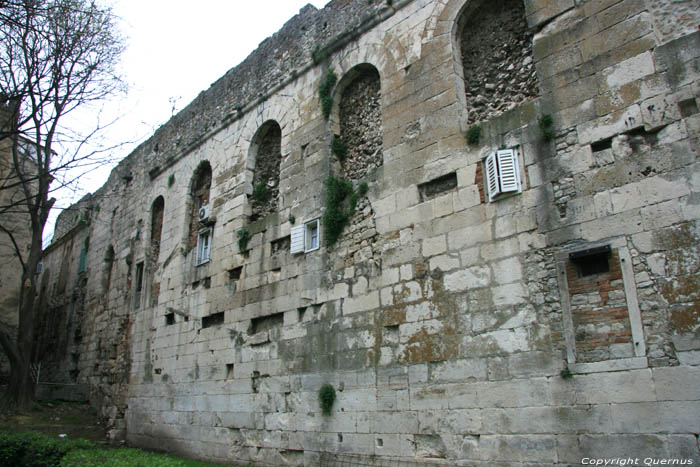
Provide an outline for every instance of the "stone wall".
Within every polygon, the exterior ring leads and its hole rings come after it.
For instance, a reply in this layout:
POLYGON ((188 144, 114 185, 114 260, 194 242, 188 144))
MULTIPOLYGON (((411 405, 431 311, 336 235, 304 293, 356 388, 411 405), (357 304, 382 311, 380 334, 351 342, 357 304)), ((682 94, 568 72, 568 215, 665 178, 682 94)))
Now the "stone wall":
MULTIPOLYGON (((79 383, 90 384, 92 401, 113 426, 111 434, 138 445, 224 462, 239 461, 267 465, 371 464, 570 465, 589 459, 627 457, 700 461, 696 434, 700 432, 698 308, 698 178, 700 33, 694 30, 700 16, 684 1, 650 5, 633 0, 527 1, 502 11, 492 4, 463 0, 335 1, 319 12, 308 7, 128 157, 93 198, 84 307, 77 363, 79 383), (464 141, 477 103, 469 98, 464 29, 480 10, 493 23, 515 28, 518 43, 492 67, 535 70, 512 88, 489 90, 499 103, 478 118, 483 133, 477 145, 464 141), (274 208, 257 212, 252 196, 261 129, 273 122, 280 127, 278 198, 274 208), (208 193, 213 233, 211 260, 198 266, 191 236, 193 178, 202 165, 212 167, 208 193), (346 177, 352 190, 337 211, 348 219, 336 244, 326 243, 326 179, 346 177), (504 151, 495 171, 514 167, 518 186, 490 202, 486 185, 493 177, 484 160, 496 150, 504 151), (343 165, 330 151, 335 135, 377 160, 343 165), (322 114, 318 88, 330 67, 339 76, 328 120, 322 114), (150 248, 154 200, 165 199, 157 259, 150 248), (337 397, 329 415, 322 414, 317 393, 323 384, 333 385, 337 397), (380 79, 353 88, 358 71, 375 68, 380 79), (242 86, 226 86, 263 70, 275 70, 242 86), (241 106, 234 116, 223 118, 216 104, 241 106), (552 140, 540 130, 539 120, 551 116, 552 140), (673 15, 680 15, 677 30, 666 27, 673 15), (149 265, 135 286, 139 263, 149 265)), ((80 240, 77 232, 56 241, 47 254, 53 271, 78 260, 80 240)), ((83 287, 73 269, 46 279, 51 296, 83 287)), ((478 30, 474 41, 499 42, 499 36, 478 30)), ((482 60, 474 66, 493 74, 482 60)))

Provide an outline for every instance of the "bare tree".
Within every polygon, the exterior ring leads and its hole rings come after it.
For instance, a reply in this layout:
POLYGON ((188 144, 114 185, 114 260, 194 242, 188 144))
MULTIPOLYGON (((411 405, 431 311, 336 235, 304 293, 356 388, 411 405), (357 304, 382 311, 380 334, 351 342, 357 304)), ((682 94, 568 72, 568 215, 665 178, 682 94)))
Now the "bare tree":
POLYGON ((100 5, 93 0, 0 0, 0 108, 8 117, 0 129, 0 141, 10 148, 11 160, 7 168, 0 167, 0 231, 6 234, 22 267, 18 308, 19 322, 15 338, 6 327, 0 328, 0 343, 10 362, 11 368, 7 399, 24 408, 34 399, 34 387, 30 367, 36 339, 37 315, 37 268, 42 256, 42 238, 49 213, 56 200, 49 195, 57 184, 69 182, 75 175, 66 175, 70 169, 95 163, 96 152, 86 153, 83 147, 99 128, 99 124, 88 135, 81 135, 65 126, 65 117, 76 109, 101 100, 123 88, 115 69, 123 49, 123 42, 118 33, 111 9, 100 5), (13 215, 24 215, 29 223, 30 237, 28 246, 17 237, 10 226, 4 222, 13 215))

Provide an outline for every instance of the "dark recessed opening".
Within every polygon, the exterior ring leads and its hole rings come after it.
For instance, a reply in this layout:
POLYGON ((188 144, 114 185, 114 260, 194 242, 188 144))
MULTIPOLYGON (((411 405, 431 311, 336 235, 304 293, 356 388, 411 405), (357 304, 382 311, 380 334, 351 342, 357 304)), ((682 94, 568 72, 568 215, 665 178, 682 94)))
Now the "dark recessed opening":
POLYGON ((271 252, 273 255, 277 254, 281 252, 286 252, 290 250, 291 240, 291 236, 287 235, 289 236, 282 237, 271 242, 271 252))
POLYGON ((230 379, 233 377, 234 369, 234 364, 232 363, 228 363, 230 364, 226 364, 226 379, 230 379))
POLYGON ((699 111, 697 103, 694 98, 690 98, 679 102, 678 104, 682 118, 686 118, 693 115, 698 113, 699 111))
POLYGON ((454 190, 457 187, 458 183, 456 172, 452 172, 417 186, 420 194, 420 198, 421 202, 434 198, 438 196, 454 190))
POLYGON ((169 313, 165 315, 166 326, 167 325, 171 325, 175 324, 175 314, 173 313, 169 313))
POLYGON ((612 147, 612 138, 608 138, 603 140, 592 143, 591 144, 591 148, 592 152, 598 152, 613 148, 612 147))
POLYGON ((576 266, 579 277, 583 277, 610 272, 610 266, 609 261, 611 253, 610 245, 593 248, 572 253, 569 255, 570 259, 576 266))
POLYGON ((202 328, 206 328, 208 327, 220 325, 224 323, 224 312, 220 312, 202 318, 202 328))
POLYGON ((231 280, 238 280, 241 278, 243 266, 239 266, 229 270, 228 272, 230 281, 231 280))
POLYGON ((276 328, 282 327, 284 322, 284 313, 277 313, 272 315, 251 319, 251 325, 249 331, 250 335, 276 328))

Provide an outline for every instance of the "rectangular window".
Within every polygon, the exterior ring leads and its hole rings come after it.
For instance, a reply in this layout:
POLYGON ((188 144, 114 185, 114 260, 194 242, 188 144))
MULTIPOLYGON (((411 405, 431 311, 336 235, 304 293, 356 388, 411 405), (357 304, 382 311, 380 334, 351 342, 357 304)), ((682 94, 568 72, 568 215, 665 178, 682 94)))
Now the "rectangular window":
POLYGON ((315 220, 305 224, 305 252, 313 251, 319 248, 320 230, 320 223, 319 218, 315 220))
POLYGON ((290 234, 290 252, 293 254, 314 251, 320 247, 320 219, 316 219, 300 226, 292 228, 290 234))
POLYGON ((518 162, 518 153, 513 149, 508 149, 504 150, 500 150, 490 154, 484 161, 485 165, 487 186, 489 197, 489 201, 492 202, 500 196, 509 193, 518 193, 522 191, 518 162))
POLYGON ((197 246, 196 265, 201 265, 206 263, 210 261, 211 239, 211 228, 207 228, 199 231, 197 246))

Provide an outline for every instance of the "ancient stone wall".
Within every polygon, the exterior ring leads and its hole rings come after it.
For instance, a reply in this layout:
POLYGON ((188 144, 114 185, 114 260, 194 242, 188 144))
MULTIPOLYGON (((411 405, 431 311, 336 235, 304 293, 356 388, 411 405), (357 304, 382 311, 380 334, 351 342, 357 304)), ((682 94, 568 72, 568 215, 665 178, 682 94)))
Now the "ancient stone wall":
MULTIPOLYGON (((694 28, 700 18, 687 1, 648 4, 631 0, 541 2, 528 0, 501 11, 495 4, 464 0, 411 0, 390 2, 337 0, 320 12, 308 8, 123 161, 92 201, 84 308, 77 361, 78 381, 90 384, 92 401, 112 425, 112 435, 143 446, 224 462, 254 462, 260 465, 406 464, 471 465, 572 465, 595 459, 630 457, 700 461, 696 433, 700 433, 698 307, 698 178, 700 34, 694 28), (279 127, 279 180, 276 204, 257 212, 253 195, 261 130, 273 120, 279 127), (191 227, 193 182, 202 166, 210 167, 211 259, 198 263, 191 227), (493 108, 473 121, 467 70, 499 78, 495 70, 516 71, 514 87, 479 90, 493 97, 493 108), (504 40, 513 54, 474 63, 464 54, 469 37, 485 47, 504 40), (342 165, 330 149, 336 135, 358 149, 359 163, 342 165), (319 85, 331 68, 338 77, 327 119, 322 110, 319 85), (477 17, 515 33, 512 43, 487 28, 464 30, 477 17), (319 390, 328 383, 337 395, 328 415, 320 407, 319 390), (375 68, 380 79, 353 88, 360 71, 375 68), (467 144, 464 135, 475 120, 482 127, 480 141, 467 144), (326 225, 335 222, 343 227, 336 243, 328 243, 326 225), (266 69, 275 71, 239 86, 226 86, 266 69), (344 196, 327 200, 331 175, 344 196), (159 198, 165 200, 162 226, 153 220, 159 198), (150 241, 161 227, 158 256, 151 256, 150 241), (214 105, 241 107, 230 117, 214 105), (666 27, 675 13, 682 16, 675 31, 666 27)), ((47 253, 53 271, 68 268, 47 280, 49 295, 66 294, 81 287, 77 268, 81 239, 64 236, 47 253)))

